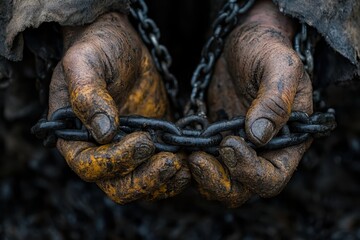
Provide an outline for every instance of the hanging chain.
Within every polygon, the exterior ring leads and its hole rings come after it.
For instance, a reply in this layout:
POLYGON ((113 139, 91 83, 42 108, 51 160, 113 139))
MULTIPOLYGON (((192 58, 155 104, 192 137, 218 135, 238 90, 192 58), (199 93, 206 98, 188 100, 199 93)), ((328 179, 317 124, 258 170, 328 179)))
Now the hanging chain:
MULTIPOLYGON (((181 150, 189 152, 201 150, 217 155, 218 147, 224 136, 230 134, 243 137, 251 147, 257 148, 248 141, 244 128, 245 117, 237 117, 230 120, 220 121, 210 124, 206 117, 206 106, 204 102, 204 96, 210 81, 216 61, 222 53, 226 36, 236 26, 238 15, 247 12, 256 0, 247 0, 239 7, 236 0, 229 0, 220 11, 212 27, 212 34, 203 48, 200 63, 195 70, 191 80, 192 90, 189 107, 188 114, 175 123, 158 119, 134 116, 120 116, 120 128, 112 141, 118 141, 128 134, 139 131, 148 131, 156 146, 157 151, 177 152, 181 150)), ((336 126, 334 110, 330 109, 325 113, 316 113, 311 116, 300 112, 293 112, 287 123, 271 141, 260 149, 279 149, 299 144, 312 137, 319 137, 328 135, 336 126)), ((154 21, 147 16, 147 7, 144 0, 133 0, 131 13, 138 22, 138 29, 144 41, 150 48, 156 67, 163 76, 167 90, 173 106, 178 106, 177 99, 178 83, 174 75, 170 73, 171 57, 166 47, 159 43, 160 33, 154 21)), ((70 107, 59 109, 48 119, 42 117, 32 129, 33 134, 44 139, 44 146, 54 146, 58 138, 74 141, 95 141, 91 134, 76 116, 70 107)), ((294 47, 303 61, 307 71, 311 72, 313 68, 313 62, 311 45, 308 39, 306 25, 303 25, 300 33, 296 35, 294 47)))
POLYGON ((205 93, 208 88, 214 68, 216 62, 222 53, 227 35, 230 33, 237 24, 238 20, 238 15, 245 13, 251 8, 255 1, 256 0, 247 0, 240 6, 238 5, 237 0, 229 0, 219 12, 212 26, 212 34, 204 46, 202 50, 200 63, 195 70, 191 79, 192 92, 190 98, 190 109, 187 110, 187 115, 193 114, 197 114, 202 116, 206 116, 206 105, 204 102, 205 93))
POLYGON ((304 23, 301 24, 301 29, 296 35, 294 41, 294 48, 304 65, 305 69, 310 75, 311 76, 313 72, 314 67, 313 50, 310 38, 309 37, 307 25, 304 23))
POLYGON ((163 78, 168 95, 169 95, 172 106, 179 110, 180 105, 179 104, 177 96, 178 92, 178 82, 175 76, 171 73, 169 69, 172 63, 172 58, 165 46, 159 43, 160 35, 159 29, 156 24, 152 19, 147 16, 148 8, 146 4, 143 0, 131 0, 132 6, 130 10, 131 15, 137 20, 138 24, 138 29, 141 36, 143 40, 148 46, 151 51, 152 56, 156 66, 158 70, 161 74, 163 78))

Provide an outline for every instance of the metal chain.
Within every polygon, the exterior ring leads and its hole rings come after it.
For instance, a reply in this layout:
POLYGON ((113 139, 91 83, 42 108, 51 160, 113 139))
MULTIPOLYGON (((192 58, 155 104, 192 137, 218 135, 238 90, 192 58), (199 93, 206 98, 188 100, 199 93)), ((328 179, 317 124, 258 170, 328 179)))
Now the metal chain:
POLYGON ((151 50, 152 57, 158 70, 161 74, 164 80, 165 86, 171 102, 173 107, 175 107, 177 111, 180 107, 177 96, 178 92, 178 82, 175 76, 171 73, 169 69, 172 63, 172 58, 168 51, 166 47, 159 42, 160 37, 160 33, 159 29, 156 24, 152 19, 148 17, 148 8, 144 1, 145 0, 131 0, 132 5, 130 9, 131 15, 137 20, 138 24, 138 29, 141 36, 144 42, 148 45, 151 50))
MULTIPOLYGON (((229 120, 221 121, 210 124, 206 118, 206 106, 204 100, 205 91, 208 87, 215 63, 223 50, 225 37, 236 25, 238 15, 246 12, 253 4, 255 0, 247 0, 240 8, 235 0, 229 0, 221 10, 213 25, 213 32, 203 49, 200 63, 195 70, 191 80, 192 90, 188 115, 174 123, 168 121, 150 118, 132 116, 120 117, 120 129, 112 141, 118 141, 128 134, 138 131, 146 131, 150 133, 158 151, 167 151, 171 152, 200 150, 215 154, 224 136, 230 134, 242 137, 247 140, 244 128, 245 117, 239 117, 229 120)), ((292 146, 303 142, 312 137, 320 137, 329 134, 336 126, 334 111, 330 109, 325 113, 317 113, 309 117, 306 113, 293 112, 286 126, 265 146, 260 149, 277 149, 292 146)), ((157 68, 163 76, 173 106, 177 106, 177 98, 178 84, 176 78, 168 71, 171 64, 171 58, 167 50, 163 45, 159 44, 160 32, 153 20, 147 17, 147 7, 144 0, 133 0, 131 12, 138 22, 139 31, 143 39, 149 46, 157 68)), ((44 139, 44 146, 54 146, 58 138, 75 141, 95 141, 89 132, 75 115, 70 107, 59 109, 47 120, 45 116, 32 128, 32 132, 40 138, 44 139)), ((304 24, 302 30, 295 38, 295 48, 308 71, 312 71, 313 67, 312 51, 310 42, 307 37, 307 30, 304 24)), ((256 147, 248 141, 249 145, 256 147)))
MULTIPOLYGON (((240 136, 247 140, 244 129, 245 121, 245 117, 238 117, 230 120, 220 121, 211 124, 203 117, 196 115, 191 115, 185 117, 174 123, 168 121, 157 119, 135 116, 124 116, 120 117, 120 126, 116 135, 112 141, 119 141, 128 134, 139 131, 145 131, 149 132, 155 144, 157 151, 177 152, 181 150, 190 152, 202 150, 212 154, 217 155, 218 147, 225 134, 229 135, 240 136), (200 125, 203 127, 198 130, 193 128, 193 125, 200 125)), ((311 137, 318 137, 327 136, 336 126, 334 111, 330 110, 326 113, 316 113, 309 117, 307 114, 300 112, 292 112, 287 125, 266 145, 259 150, 274 150, 299 144, 305 141, 311 137)), ((49 120, 44 119, 36 124, 32 129, 32 133, 37 135, 40 139, 45 137, 44 146, 55 146, 57 138, 74 141, 85 141, 96 142, 91 134, 81 123, 74 113, 71 107, 67 107, 55 111, 49 120)), ((249 145, 254 148, 257 147, 248 141, 249 145)))
POLYGON ((238 5, 237 0, 229 0, 219 12, 212 26, 212 34, 204 46, 202 52, 200 62, 193 74, 191 81, 192 90, 190 98, 190 105, 186 115, 197 114, 202 116, 206 116, 206 105, 204 102, 205 93, 208 88, 215 65, 223 50, 226 37, 236 25, 238 21, 238 15, 247 12, 255 2, 255 0, 247 0, 240 6, 238 5))
POLYGON ((305 69, 310 75, 311 76, 313 72, 314 67, 313 50, 312 45, 310 39, 308 35, 308 28, 306 24, 302 22, 301 26, 301 30, 296 34, 294 41, 294 48, 300 58, 303 62, 305 69))

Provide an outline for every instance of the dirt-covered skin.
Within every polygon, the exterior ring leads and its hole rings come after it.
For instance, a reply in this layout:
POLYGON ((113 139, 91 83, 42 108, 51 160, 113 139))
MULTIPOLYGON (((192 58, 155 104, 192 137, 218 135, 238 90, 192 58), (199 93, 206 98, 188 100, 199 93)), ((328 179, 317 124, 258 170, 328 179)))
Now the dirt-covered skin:
POLYGON ((98 144, 86 142, 75 142, 58 140, 57 147, 69 165, 83 180, 94 182, 112 199, 117 202, 123 204, 140 199, 154 199, 170 197, 182 191, 190 181, 190 175, 182 156, 169 153, 159 153, 154 155, 155 147, 147 133, 138 132, 129 135, 119 142, 110 143, 119 125, 119 114, 124 115, 129 114, 160 118, 170 118, 169 108, 164 86, 148 51, 128 21, 127 16, 116 13, 109 13, 100 17, 93 23, 88 26, 64 29, 64 38, 65 52, 63 58, 54 71, 50 87, 49 110, 49 116, 56 110, 63 107, 71 106, 78 117, 91 132, 98 144))
MULTIPOLYGON (((227 40, 224 52, 217 64, 208 94, 208 105, 211 119, 216 120, 223 117, 246 116, 245 130, 250 141, 259 146, 263 145, 270 141, 287 121, 292 111, 301 111, 312 114, 312 86, 311 81, 300 59, 292 47, 292 41, 296 28, 291 19, 281 14, 275 5, 269 0, 256 1, 256 4, 237 28, 233 30, 227 40)), ((242 138, 228 135, 221 144, 219 160, 202 152, 194 153, 190 158, 190 168, 202 194, 208 198, 221 201, 232 207, 238 207, 255 193, 263 197, 270 197, 279 193, 290 179, 304 153, 309 146, 310 142, 280 150, 261 153, 257 154, 254 150, 250 148, 242 138)))

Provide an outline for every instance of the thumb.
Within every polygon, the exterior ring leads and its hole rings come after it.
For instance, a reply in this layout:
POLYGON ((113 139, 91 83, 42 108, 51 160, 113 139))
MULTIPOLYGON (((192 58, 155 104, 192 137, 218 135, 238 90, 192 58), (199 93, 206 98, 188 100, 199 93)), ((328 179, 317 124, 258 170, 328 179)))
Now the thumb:
POLYGON ((77 44, 76 48, 72 47, 67 51, 62 63, 65 75, 65 79, 68 83, 70 99, 71 105, 75 113, 91 133, 98 143, 103 144, 110 142, 115 135, 119 122, 118 111, 115 102, 108 92, 105 79, 107 78, 107 71, 101 53, 89 44, 77 44))
POLYGON ((294 51, 288 54, 275 54, 265 62, 264 71, 260 81, 259 89, 256 97, 249 109, 246 116, 245 129, 250 141, 257 145, 261 146, 266 144, 274 137, 287 121, 290 115, 300 81, 304 73, 304 69, 301 61, 294 51))

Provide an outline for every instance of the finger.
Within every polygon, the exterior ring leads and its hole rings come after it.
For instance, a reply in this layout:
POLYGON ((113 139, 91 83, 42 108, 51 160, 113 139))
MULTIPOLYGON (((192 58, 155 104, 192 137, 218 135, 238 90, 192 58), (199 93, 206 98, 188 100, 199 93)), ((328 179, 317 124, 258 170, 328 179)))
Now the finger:
POLYGON ((148 196, 147 199, 153 201, 153 200, 157 200, 169 198, 177 195, 183 191, 187 186, 189 186, 191 180, 191 176, 190 171, 187 165, 185 157, 186 157, 185 154, 177 154, 177 155, 181 161, 181 167, 179 171, 167 182, 158 189, 157 189, 148 196))
POLYGON ((124 204, 144 198, 150 193, 154 191, 163 185, 177 173, 181 166, 181 163, 178 157, 174 154, 166 152, 162 152, 154 156, 147 162, 140 166, 132 172, 127 175, 126 176, 103 181, 98 181, 97 184, 112 200, 119 204, 124 204))
POLYGON ((64 73, 62 67, 63 66, 59 63, 54 69, 51 81, 49 88, 49 107, 48 118, 49 120, 54 111, 61 108, 68 107, 70 104, 69 97, 68 88, 65 82, 65 78, 64 73))
POLYGON ((270 54, 264 56, 269 56, 261 63, 264 65, 263 72, 260 77, 260 83, 258 92, 248 111, 246 116, 245 129, 250 141, 257 145, 264 145, 272 139, 287 121, 290 115, 300 80, 303 78, 304 72, 304 68, 302 62, 293 50, 281 44, 280 44, 274 46, 270 54))
POLYGON ((280 150, 268 152, 259 156, 257 154, 242 138, 235 136, 232 136, 225 138, 221 144, 220 154, 231 175, 237 177, 239 181, 249 188, 252 191, 263 197, 270 197, 278 194, 285 186, 291 177, 303 155, 307 148, 308 144, 302 144, 280 150))
POLYGON ((309 75, 305 72, 299 84, 298 88, 293 105, 292 110, 295 111, 302 111, 310 115, 313 113, 313 91, 311 79, 310 79, 309 75))
POLYGON ((64 157, 69 165, 75 173, 80 176, 83 180, 91 182, 125 175, 131 172, 139 165, 151 157, 155 151, 155 147, 148 134, 141 132, 137 132, 128 135, 119 142, 101 146, 85 142, 76 142, 60 140, 58 142, 58 149, 64 157))
POLYGON ((109 78, 108 73, 110 71, 102 59, 106 59, 105 52, 86 42, 77 44, 70 48, 68 50, 62 61, 62 66, 64 71, 65 79, 68 84, 68 90, 70 94, 70 99, 71 105, 74 111, 79 118, 90 131, 98 143, 102 144, 110 142, 115 134, 119 124, 118 111, 115 102, 107 90, 107 84, 105 79, 109 78))
POLYGON ((196 182, 197 182, 200 193, 206 198, 210 200, 216 200, 224 203, 230 207, 237 207, 243 204, 247 200, 251 197, 251 193, 248 189, 244 187, 239 183, 234 180, 232 181, 226 171, 223 167, 214 157, 203 152, 197 152, 192 154, 189 158, 189 164, 192 175, 196 182))

